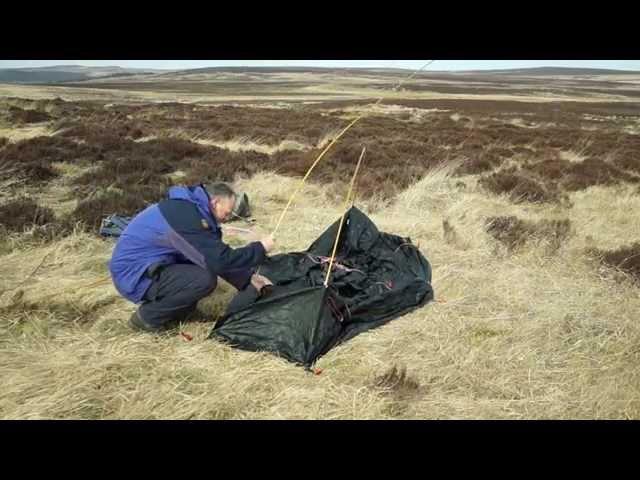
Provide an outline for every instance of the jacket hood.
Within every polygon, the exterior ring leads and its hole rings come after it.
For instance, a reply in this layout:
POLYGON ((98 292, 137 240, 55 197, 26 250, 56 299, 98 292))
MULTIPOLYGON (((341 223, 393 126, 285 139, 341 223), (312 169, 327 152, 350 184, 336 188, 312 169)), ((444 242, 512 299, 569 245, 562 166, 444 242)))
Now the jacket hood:
POLYGON ((200 184, 196 186, 190 186, 186 187, 182 186, 175 186, 170 188, 168 194, 169 199, 185 200, 195 204, 201 214, 209 221, 212 226, 218 227, 218 223, 210 210, 209 201, 210 197, 206 191, 200 184))

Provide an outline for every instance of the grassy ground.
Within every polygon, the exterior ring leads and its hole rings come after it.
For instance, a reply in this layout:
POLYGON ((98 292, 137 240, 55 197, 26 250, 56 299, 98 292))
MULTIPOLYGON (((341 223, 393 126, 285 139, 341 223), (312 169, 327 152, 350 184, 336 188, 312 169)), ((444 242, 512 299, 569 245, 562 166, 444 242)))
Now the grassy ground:
MULTIPOLYGON (((2 258, 3 290, 18 283, 40 264, 39 270, 17 291, 3 294, 0 371, 4 388, 0 396, 2 418, 639 418, 640 376, 636 368, 640 354, 640 327, 636 320, 640 307, 637 287, 600 273, 581 254, 576 242, 568 242, 556 253, 548 254, 543 240, 510 255, 484 231, 483 220, 498 210, 538 219, 554 214, 546 208, 527 209, 472 189, 461 190, 441 170, 428 176, 406 191, 388 208, 371 215, 381 229, 412 237, 433 265, 436 302, 332 350, 317 363, 324 372, 317 377, 269 354, 241 352, 206 339, 212 324, 185 324, 182 329, 194 337, 190 342, 177 333, 164 337, 132 333, 125 324, 134 307, 118 297, 111 284, 91 285, 103 277, 112 244, 81 232, 46 246, 17 249, 2 258), (456 233, 446 238, 441 224, 446 218, 456 233)), ((303 193, 283 225, 278 241, 282 251, 304 249, 339 213, 339 206, 327 199, 322 187, 312 186, 303 193)), ((264 173, 238 185, 253 194, 259 228, 270 231, 293 181, 264 173)), ((201 309, 213 317, 220 314, 233 292, 227 284, 201 303, 201 309)), ((602 225, 577 221, 577 235, 608 236, 602 225)), ((582 208, 599 208, 602 189, 583 193, 582 208)), ((617 224, 631 221, 630 209, 627 218, 612 219, 617 224)))
MULTIPOLYGON (((180 327, 192 340, 176 332, 163 336, 133 333, 126 323, 135 306, 120 298, 108 280, 106 266, 113 244, 76 222, 98 218, 107 199, 119 199, 113 208, 152 198, 166 183, 230 162, 250 169, 230 179, 239 190, 249 192, 259 232, 271 232, 298 179, 294 178, 342 121, 359 110, 336 107, 303 111, 255 109, 227 110, 235 115, 228 124, 212 129, 220 111, 147 106, 114 112, 100 104, 73 111, 73 105, 11 101, 22 109, 45 108, 53 119, 36 125, 47 141, 20 134, 35 125, 2 124, 12 135, 0 145, 0 172, 5 172, 0 193, 0 381, 0 418, 98 418, 439 419, 640 418, 640 341, 638 277, 622 263, 606 265, 589 251, 617 252, 640 239, 637 217, 640 195, 634 167, 638 146, 628 128, 637 118, 584 119, 581 112, 547 115, 546 110, 505 111, 451 103, 421 108, 419 104, 378 110, 327 164, 297 198, 278 232, 278 251, 304 250, 339 215, 346 184, 340 180, 363 141, 369 142, 358 204, 382 230, 411 238, 432 264, 436 301, 333 349, 317 362, 323 373, 316 376, 270 354, 238 351, 206 338, 214 323, 189 323, 180 327), (563 198, 541 201, 525 200, 539 189, 563 198), (508 189, 509 174, 528 179, 508 189), (29 199, 17 207, 10 203, 17 196, 29 199)), ((199 307, 212 320, 222 313, 235 291, 223 282, 199 307)), ((229 237, 234 246, 247 240, 229 237)))

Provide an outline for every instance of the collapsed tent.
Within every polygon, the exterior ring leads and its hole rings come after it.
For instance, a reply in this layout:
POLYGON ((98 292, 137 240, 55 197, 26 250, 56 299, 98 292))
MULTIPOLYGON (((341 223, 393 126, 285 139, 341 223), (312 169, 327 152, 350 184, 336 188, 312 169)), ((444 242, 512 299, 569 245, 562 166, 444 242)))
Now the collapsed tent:
POLYGON ((267 259, 260 269, 260 274, 269 278, 275 284, 259 292, 252 286, 236 294, 223 317, 218 320, 209 337, 218 339, 245 350, 271 352, 308 368, 321 356, 335 346, 352 338, 360 333, 379 326, 435 298, 431 283, 431 266, 410 239, 379 231, 373 222, 359 209, 353 207, 346 213, 341 232, 338 220, 323 233, 306 251, 275 255, 267 259), (340 235, 336 257, 328 287, 323 285, 338 230, 340 235))

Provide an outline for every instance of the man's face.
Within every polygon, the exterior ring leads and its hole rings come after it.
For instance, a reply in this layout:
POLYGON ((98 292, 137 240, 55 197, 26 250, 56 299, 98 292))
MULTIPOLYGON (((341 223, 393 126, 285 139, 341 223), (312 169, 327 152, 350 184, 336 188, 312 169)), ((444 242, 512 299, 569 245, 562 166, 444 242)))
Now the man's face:
POLYGON ((231 214, 235 205, 235 197, 226 197, 214 196, 211 201, 211 209, 214 216, 218 222, 224 222, 228 220, 231 216, 231 214))

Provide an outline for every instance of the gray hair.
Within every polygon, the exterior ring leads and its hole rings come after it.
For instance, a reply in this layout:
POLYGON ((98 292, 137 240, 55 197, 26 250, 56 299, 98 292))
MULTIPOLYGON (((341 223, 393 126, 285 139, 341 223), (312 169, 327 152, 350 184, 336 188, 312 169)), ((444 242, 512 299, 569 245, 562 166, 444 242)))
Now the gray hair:
POLYGON ((205 185, 205 188, 208 193, 210 197, 218 196, 219 197, 233 198, 234 199, 236 198, 236 194, 232 188, 228 184, 221 182, 210 184, 205 185))

